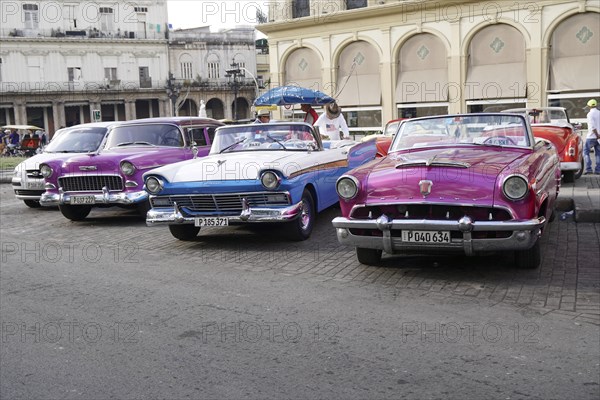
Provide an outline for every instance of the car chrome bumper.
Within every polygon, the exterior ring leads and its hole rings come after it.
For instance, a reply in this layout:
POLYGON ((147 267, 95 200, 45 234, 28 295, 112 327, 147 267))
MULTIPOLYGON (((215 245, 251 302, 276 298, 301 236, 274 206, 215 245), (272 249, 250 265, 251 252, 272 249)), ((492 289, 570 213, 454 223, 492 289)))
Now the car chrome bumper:
POLYGON ((24 179, 20 177, 13 177, 11 180, 11 184, 16 198, 20 200, 30 200, 39 201, 41 196, 45 191, 43 179, 39 180, 31 179, 24 179))
POLYGON ((560 170, 563 171, 578 171, 581 167, 581 163, 575 162, 561 162, 560 165, 560 170))
POLYGON ((384 215, 375 220, 354 220, 342 217, 335 218, 332 223, 336 230, 338 241, 342 244, 363 248, 380 249, 390 254, 401 251, 416 250, 447 250, 464 251, 465 254, 470 255, 481 252, 507 250, 525 250, 533 247, 541 234, 541 229, 547 220, 543 217, 526 220, 500 221, 481 221, 473 222, 469 217, 464 217, 457 221, 435 220, 391 220, 384 215), (462 232, 462 239, 451 239, 450 243, 415 243, 403 242, 400 236, 391 236, 392 230, 417 230, 462 232), (472 232, 493 232, 496 231, 512 231, 511 235, 505 238, 473 238, 472 232), (364 236, 351 234, 350 229, 363 229, 378 230, 382 231, 382 236, 364 236))
POLYGON ((140 203, 148 199, 148 193, 144 191, 132 192, 121 192, 113 193, 106 191, 99 193, 79 193, 76 195, 69 193, 43 193, 40 199, 40 205, 46 206, 71 205, 71 198, 74 196, 94 196, 94 204, 88 204, 91 205, 108 205, 112 204, 117 205, 131 205, 140 203))
POLYGON ((229 222, 238 223, 268 223, 292 221, 300 216, 303 204, 302 201, 284 208, 271 208, 259 207, 255 208, 245 205, 241 213, 237 215, 215 215, 185 216, 177 204, 173 207, 157 208, 153 208, 148 211, 146 218, 146 222, 148 226, 185 224, 195 224, 196 217, 209 217, 214 216, 227 217, 229 222))

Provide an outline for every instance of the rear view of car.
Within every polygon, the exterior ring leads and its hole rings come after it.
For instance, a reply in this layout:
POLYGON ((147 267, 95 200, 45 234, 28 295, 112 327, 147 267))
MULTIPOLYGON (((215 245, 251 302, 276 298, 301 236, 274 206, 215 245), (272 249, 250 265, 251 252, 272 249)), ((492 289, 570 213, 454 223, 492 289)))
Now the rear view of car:
POLYGON ((51 141, 42 153, 26 159, 15 168, 12 180, 12 186, 17 198, 24 201, 27 206, 34 208, 41 207, 39 202, 44 190, 44 179, 39 168, 42 163, 69 158, 76 154, 97 152, 111 126, 115 125, 115 122, 99 122, 78 125, 58 130, 51 141))

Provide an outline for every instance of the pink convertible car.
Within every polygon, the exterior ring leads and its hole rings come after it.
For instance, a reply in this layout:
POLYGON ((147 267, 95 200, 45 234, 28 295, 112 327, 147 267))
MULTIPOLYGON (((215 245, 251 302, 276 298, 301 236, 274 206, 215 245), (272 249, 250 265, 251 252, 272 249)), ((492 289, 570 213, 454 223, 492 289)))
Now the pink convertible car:
POLYGON ((342 216, 332 220, 340 243, 355 246, 359 262, 371 265, 379 263, 383 251, 389 254, 411 252, 457 252, 469 255, 498 251, 514 251, 516 265, 523 268, 535 268, 540 264, 541 256, 539 239, 547 223, 552 219, 561 179, 559 159, 555 147, 549 141, 541 139, 535 140, 526 114, 489 113, 427 117, 403 121, 392 143, 387 157, 375 160, 351 171, 338 179, 336 187, 340 200, 342 216))

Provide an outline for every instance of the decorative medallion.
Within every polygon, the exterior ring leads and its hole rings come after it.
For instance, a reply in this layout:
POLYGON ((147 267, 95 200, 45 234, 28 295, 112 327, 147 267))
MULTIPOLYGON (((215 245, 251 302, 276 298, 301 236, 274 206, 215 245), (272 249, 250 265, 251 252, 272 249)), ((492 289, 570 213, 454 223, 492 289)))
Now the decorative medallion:
POLYGON ((576 35, 576 36, 580 41, 580 42, 584 44, 593 36, 593 32, 586 26, 583 26, 576 35))
POLYGON ((303 71, 305 71, 309 64, 308 63, 304 58, 302 58, 298 66, 303 71))
POLYGON ((365 60, 364 54, 363 56, 361 52, 358 52, 354 59, 354 62, 356 62, 356 64, 361 65, 365 60))
POLYGON ((490 47, 497 53, 499 53, 503 48, 505 44, 504 43, 500 38, 496 37, 492 43, 491 42, 490 47))
POLYGON ((420 60, 423 60, 428 56, 430 52, 426 46, 424 45, 422 45, 417 52, 418 57, 422 59, 420 60))

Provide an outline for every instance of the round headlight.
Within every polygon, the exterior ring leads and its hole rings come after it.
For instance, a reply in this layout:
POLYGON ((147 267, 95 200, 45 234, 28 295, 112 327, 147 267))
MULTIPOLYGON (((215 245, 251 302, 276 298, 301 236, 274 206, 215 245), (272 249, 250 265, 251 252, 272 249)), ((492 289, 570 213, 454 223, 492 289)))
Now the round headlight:
POLYGON ((349 200, 353 198, 357 195, 358 191, 358 183, 356 179, 352 177, 343 177, 338 180, 336 185, 336 189, 339 196, 345 200, 349 200))
POLYGON ((155 177, 150 177, 146 179, 146 190, 151 194, 156 194, 160 192, 162 190, 163 186, 163 182, 159 179, 155 177))
POLYGON ((41 175, 45 178, 48 178, 52 176, 53 171, 51 167, 45 164, 44 164, 40 166, 40 171, 41 175))
POLYGON ((122 161, 120 165, 120 168, 123 174, 128 176, 133 175, 136 169, 134 165, 130 162, 126 161, 122 161))
POLYGON ((277 188, 279 186, 280 180, 279 176, 275 173, 271 171, 267 171, 262 174, 260 179, 262 184, 265 188, 269 190, 273 190, 277 188))
POLYGON ((516 175, 506 178, 503 185, 503 192, 505 196, 509 199, 514 201, 522 199, 527 195, 529 189, 529 185, 524 177, 516 175))

